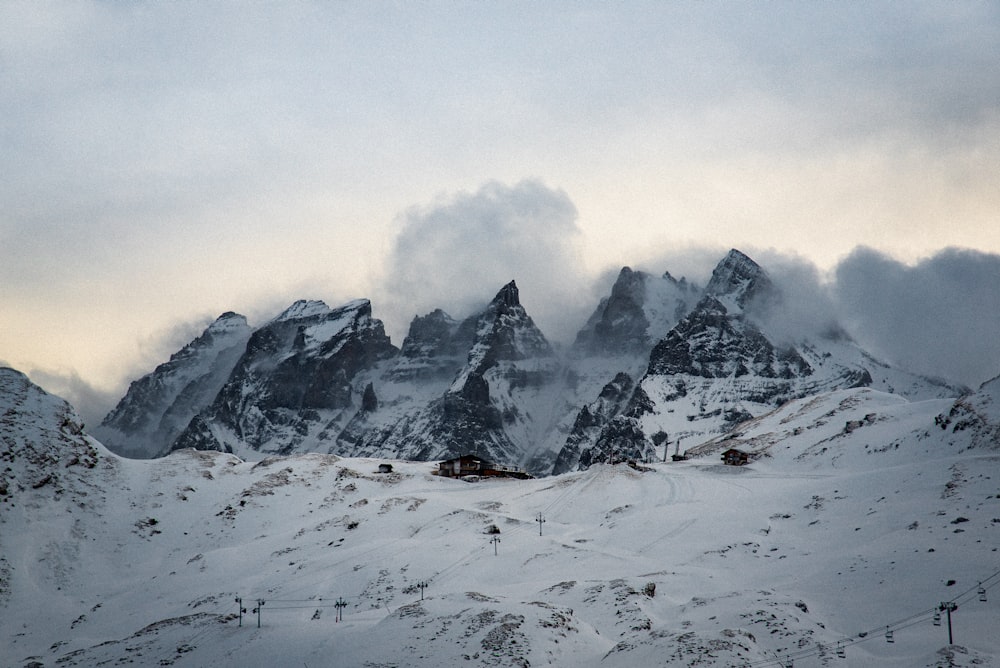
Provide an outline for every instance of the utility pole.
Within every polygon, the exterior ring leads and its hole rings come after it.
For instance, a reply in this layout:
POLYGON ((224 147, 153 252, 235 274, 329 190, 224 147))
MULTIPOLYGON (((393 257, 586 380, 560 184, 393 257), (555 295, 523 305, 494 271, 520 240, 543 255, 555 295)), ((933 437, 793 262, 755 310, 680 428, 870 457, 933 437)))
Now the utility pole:
POLYGON ((539 512, 537 517, 536 520, 539 524, 539 535, 542 536, 542 525, 545 521, 541 512, 539 512))
POLYGON ((953 639, 952 624, 951 613, 957 609, 957 604, 953 602, 942 602, 939 607, 939 611, 945 611, 947 614, 949 641, 949 645, 954 644, 953 639))
POLYGON ((258 598, 256 602, 258 606, 254 608, 252 612, 257 614, 257 627, 260 628, 261 626, 261 609, 265 603, 265 601, 258 598))
POLYGON ((243 615, 247 612, 245 607, 243 607, 242 598, 236 596, 235 601, 238 605, 239 621, 239 627, 242 627, 242 619, 243 615))
POLYGON ((424 592, 425 588, 429 585, 426 582, 422 581, 416 585, 420 588, 421 592, 421 600, 424 600, 424 592))
POLYGON ((787 659, 782 658, 782 655, 786 650, 783 648, 774 651, 774 654, 781 668, 793 668, 793 662, 791 659, 787 659))
POLYGON ((498 553, 497 546, 500 542, 500 541, 499 537, 495 536, 494 536, 490 542, 494 544, 495 553, 495 557, 498 553))
POLYGON ((348 603, 341 598, 340 596, 334 605, 337 609, 336 621, 338 622, 342 620, 343 614, 342 612, 348 603))

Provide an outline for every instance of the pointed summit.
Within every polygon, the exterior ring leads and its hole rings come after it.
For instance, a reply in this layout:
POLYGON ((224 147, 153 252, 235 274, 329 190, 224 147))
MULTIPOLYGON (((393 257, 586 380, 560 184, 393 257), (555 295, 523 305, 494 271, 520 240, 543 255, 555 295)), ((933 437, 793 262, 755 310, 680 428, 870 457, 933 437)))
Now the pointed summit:
POLYGON ((754 260, 738 250, 732 248, 727 255, 716 267, 706 288, 705 294, 719 299, 729 297, 741 308, 745 307, 751 300, 769 291, 772 285, 766 273, 754 260))
POLYGON ((534 357, 547 357, 553 354, 550 345, 520 302, 518 289, 513 279, 499 291, 487 308, 476 320, 476 333, 469 359, 470 365, 480 352, 491 366, 498 360, 516 360, 534 357))
POLYGON ((606 353, 624 350, 640 350, 644 352, 649 348, 647 333, 649 322, 643 309, 646 299, 647 274, 641 271, 634 271, 626 265, 621 270, 609 296, 603 299, 584 327, 576 336, 576 345, 589 353, 606 353))
POLYGON ((229 331, 247 329, 248 325, 246 317, 231 311, 227 311, 219 316, 205 331, 215 334, 229 331))
POLYGON ((514 280, 512 280, 502 288, 492 300, 491 305, 502 306, 509 308, 520 306, 518 289, 514 280))
POLYGON ((126 394, 116 406, 91 433, 115 453, 128 457, 151 458, 160 455, 198 412, 212 401, 223 385, 245 349, 253 331, 244 316, 227 311, 221 315, 196 338, 171 356, 168 362, 159 365, 150 373, 131 383, 126 394))

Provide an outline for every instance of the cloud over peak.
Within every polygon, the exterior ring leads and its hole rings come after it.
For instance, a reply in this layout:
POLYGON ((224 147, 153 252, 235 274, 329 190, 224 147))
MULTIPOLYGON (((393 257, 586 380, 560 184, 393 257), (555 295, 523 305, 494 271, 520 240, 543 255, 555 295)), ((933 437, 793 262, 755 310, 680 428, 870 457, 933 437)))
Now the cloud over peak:
POLYGON ((967 249, 947 248, 910 266, 868 247, 859 247, 836 266, 834 292, 844 321, 861 343, 898 364, 918 372, 939 375, 973 385, 979 384, 1000 371, 1000 256, 967 249))
POLYGON ((564 191, 548 187, 539 180, 527 179, 510 186, 493 181, 476 190, 440 198, 430 205, 411 207, 398 217, 399 232, 391 248, 383 287, 387 325, 406 326, 413 317, 441 307, 456 317, 466 316, 512 279, 518 282, 526 307, 548 336, 558 340, 571 338, 586 297, 580 287, 587 282, 581 266, 578 245, 580 238, 576 207, 564 191))

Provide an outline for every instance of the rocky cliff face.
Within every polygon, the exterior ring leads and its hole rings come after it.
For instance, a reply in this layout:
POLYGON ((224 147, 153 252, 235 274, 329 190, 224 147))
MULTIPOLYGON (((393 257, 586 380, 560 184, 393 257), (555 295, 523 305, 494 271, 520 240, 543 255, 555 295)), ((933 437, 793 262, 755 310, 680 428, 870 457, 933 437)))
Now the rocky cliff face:
POLYGON ((309 451, 346 455, 426 460, 473 454, 505 464, 524 466, 536 474, 568 471, 605 461, 658 458, 681 439, 690 446, 795 398, 839 388, 868 386, 914 399, 960 395, 961 389, 902 372, 867 355, 842 333, 790 339, 773 335, 766 315, 781 310, 781 295, 763 269, 743 253, 733 250, 719 263, 704 291, 669 275, 655 276, 623 267, 609 296, 602 300, 565 355, 556 352, 522 306, 515 282, 503 286, 484 310, 460 321, 439 310, 414 318, 400 350, 391 344, 367 300, 357 300, 333 309, 318 301, 298 301, 273 320, 252 331, 241 316, 226 313, 206 332, 132 387, 98 433, 121 453, 146 456, 189 447, 233 452, 245 458, 309 451))
POLYGON ((459 323, 439 308, 424 316, 415 316, 411 323, 408 334, 401 347, 400 356, 390 374, 392 379, 398 381, 422 381, 440 379, 452 380, 463 365, 474 336, 473 323, 459 323))
POLYGON ((466 361, 445 391, 423 406, 418 406, 391 424, 365 431, 352 423, 350 442, 352 449, 368 454, 413 459, 437 459, 472 454, 500 463, 515 465, 524 462, 528 436, 539 427, 534 410, 537 400, 558 378, 558 363, 551 346, 521 304, 517 285, 513 281, 501 289, 483 312, 466 320, 459 326, 442 327, 443 317, 435 314, 413 321, 421 326, 417 336, 433 328, 434 337, 415 336, 412 326, 409 338, 431 343, 404 345, 404 349, 418 350, 424 359, 432 358, 425 351, 454 353, 456 342, 467 341, 468 332, 472 334, 466 361))
POLYGON ((635 383, 627 373, 621 372, 602 389, 597 399, 583 407, 576 416, 571 431, 553 464, 552 473, 556 475, 570 471, 588 467, 595 455, 591 450, 592 444, 596 442, 605 428, 617 417, 621 415, 632 395, 635 383))
POLYGON ((668 272, 659 278, 624 266, 620 272, 609 296, 604 298, 578 334, 574 343, 575 353, 580 357, 637 354, 645 357, 656 342, 689 311, 700 292, 696 286, 688 284, 686 280, 677 281, 668 272))
POLYGON ((167 450, 195 415, 211 403, 226 382, 245 348, 252 331, 244 316, 228 312, 222 315, 199 336, 150 373, 131 384, 125 396, 92 433, 112 450, 125 456, 139 458, 155 457, 167 450))
MULTIPOLYGON (((82 422, 70 405, 30 382, 24 374, 9 368, 0 367, 0 524, 9 508, 24 504, 47 510, 57 507, 61 516, 91 509, 104 495, 102 475, 115 465, 108 452, 85 433, 82 422), (57 506, 54 502, 60 499, 64 501, 64 507, 57 506)), ((0 585, 5 569, 4 555, 0 552, 0 585)), ((0 604, 3 598, 4 587, 0 587, 0 604)))
POLYGON ((250 336, 244 352, 211 405, 196 418, 172 445, 172 450, 190 447, 239 453, 248 449, 256 452, 285 454, 296 451, 315 449, 350 416, 361 397, 355 397, 354 381, 358 374, 381 361, 394 357, 398 351, 392 346, 381 322, 371 317, 371 306, 369 300, 356 300, 333 310, 321 302, 298 302, 250 336))
MULTIPOLYGON (((767 333, 767 323, 751 316, 780 306, 781 296, 761 267, 744 254, 733 249, 716 267, 704 295, 692 310, 654 346, 644 375, 619 413, 605 416, 599 434, 589 442, 567 442, 559 459, 570 462, 578 454, 579 466, 625 458, 640 460, 663 456, 656 450, 681 440, 694 444, 769 411, 791 399, 836 389, 872 386, 914 397, 953 396, 957 389, 893 369, 873 359, 840 335, 790 343, 777 341, 767 333)), ((589 437, 597 430, 591 426, 589 437)))

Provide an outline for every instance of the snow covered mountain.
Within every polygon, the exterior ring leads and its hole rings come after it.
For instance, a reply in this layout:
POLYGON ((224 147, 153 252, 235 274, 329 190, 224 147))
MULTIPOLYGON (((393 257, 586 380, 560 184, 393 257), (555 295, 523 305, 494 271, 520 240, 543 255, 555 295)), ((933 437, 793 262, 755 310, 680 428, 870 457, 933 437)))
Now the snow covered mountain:
POLYGON ((199 412, 212 401, 222 388, 244 350, 252 331, 244 316, 228 312, 222 315, 198 337, 149 374, 132 383, 124 397, 92 433, 111 449, 125 456, 146 458, 157 456, 166 450, 199 412))
POLYGON ((390 342, 381 322, 371 317, 371 303, 367 300, 356 300, 333 310, 321 301, 299 301, 251 335, 244 351, 228 379, 207 410, 200 412, 174 442, 170 449, 217 450, 242 454, 317 451, 330 433, 336 434, 353 414, 356 376, 380 361, 394 357, 398 351, 390 342))
MULTIPOLYGON (((467 320, 445 339, 449 341, 468 339, 467 331, 472 333, 466 360, 441 395, 381 428, 368 428, 375 421, 366 413, 364 426, 351 425, 357 435, 355 454, 422 460, 444 459, 466 454, 473 454, 499 463, 521 463, 545 414, 535 409, 544 404, 549 388, 558 381, 559 363, 551 346, 521 304, 517 285, 512 281, 503 287, 482 313, 467 320)), ((410 336, 403 349, 425 348, 414 344, 410 336)), ((399 369, 392 369, 389 377, 399 377, 399 369)), ((411 368, 408 360, 403 368, 411 368)))
POLYGON ((996 449, 1000 448, 1000 375, 984 383, 975 394, 962 397, 954 403, 946 415, 939 415, 935 421, 941 429, 956 434, 966 431, 971 447, 991 448, 996 449))
POLYGON ((717 265, 701 299, 652 349, 645 372, 620 412, 603 411, 599 420, 584 419, 582 429, 575 429, 559 456, 558 473, 594 463, 626 459, 644 461, 659 457, 658 447, 685 440, 691 445, 769 411, 790 400, 842 388, 873 387, 914 399, 959 396, 964 389, 891 368, 871 357, 836 329, 824 335, 784 342, 768 332, 767 314, 781 309, 782 295, 759 265, 742 253, 734 249, 717 265))
POLYGON ((997 488, 997 385, 989 382, 961 402, 945 399, 913 401, 871 388, 841 389, 791 401, 695 449, 691 461, 635 467, 602 465, 545 479, 465 482, 433 476, 430 464, 309 454, 245 461, 225 452, 184 450, 153 460, 120 459, 84 433, 72 409, 11 369, 0 369, 0 623, 0 665, 21 667, 122 665, 219 666, 689 666, 756 668, 766 666, 1000 666, 995 622, 1000 601, 1000 493, 997 488), (734 446, 752 453, 747 467, 722 466, 719 452, 734 446), (946 623, 936 625, 942 607, 952 607, 953 644, 946 623))
POLYGON ((120 454, 145 457, 185 448, 231 452, 248 459, 298 452, 424 460, 474 454, 503 464, 523 466, 536 476, 565 472, 622 459, 650 460, 682 440, 692 446, 793 399, 841 388, 872 387, 913 399, 961 395, 965 390, 895 369, 870 357, 833 324, 821 334, 779 332, 772 316, 781 312, 783 295, 759 265, 734 249, 721 260, 704 290, 668 274, 656 276, 625 267, 566 352, 556 352, 523 307, 515 282, 504 285, 483 311, 459 321, 439 309, 414 318, 399 350, 389 341, 368 300, 357 300, 333 309, 321 302, 300 301, 266 324, 252 331, 241 317, 228 313, 165 364, 137 382, 95 433, 120 454))
POLYGON ((684 279, 676 280, 668 272, 659 278, 624 266, 620 272, 609 296, 603 299, 577 336, 574 345, 578 358, 592 355, 617 356, 630 353, 645 358, 653 346, 690 310, 700 293, 699 289, 684 279))

